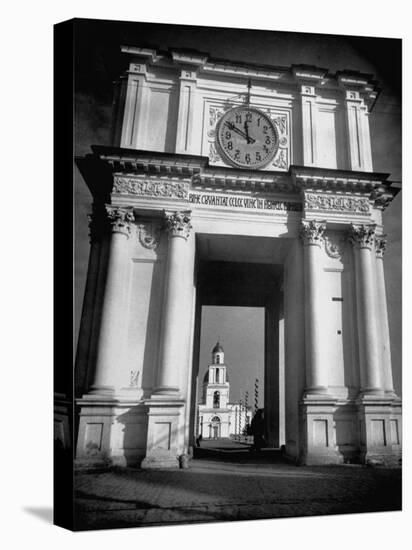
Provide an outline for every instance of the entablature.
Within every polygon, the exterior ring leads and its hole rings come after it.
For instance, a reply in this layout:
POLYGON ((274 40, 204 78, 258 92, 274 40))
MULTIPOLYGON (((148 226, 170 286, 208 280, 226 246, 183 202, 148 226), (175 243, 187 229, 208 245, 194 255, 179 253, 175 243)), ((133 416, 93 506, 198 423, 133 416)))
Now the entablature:
POLYGON ((110 147, 94 146, 92 154, 76 161, 96 201, 107 201, 107 195, 139 196, 144 198, 173 200, 188 202, 190 192, 214 192, 244 195, 255 197, 272 195, 279 199, 285 198, 303 204, 311 205, 311 209, 328 211, 328 204, 333 211, 339 209, 354 211, 360 214, 368 212, 373 208, 384 209, 401 188, 392 185, 388 178, 388 173, 359 172, 298 166, 292 165, 288 172, 252 170, 210 166, 208 158, 199 156, 135 150, 110 147))

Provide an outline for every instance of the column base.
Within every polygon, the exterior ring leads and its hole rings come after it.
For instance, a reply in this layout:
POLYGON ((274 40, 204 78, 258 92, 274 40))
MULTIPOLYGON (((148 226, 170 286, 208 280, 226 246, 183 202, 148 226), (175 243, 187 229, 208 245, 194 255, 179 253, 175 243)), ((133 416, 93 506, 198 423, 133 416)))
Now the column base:
POLYGON ((143 469, 151 469, 155 470, 162 469, 179 469, 179 457, 172 457, 168 454, 162 455, 162 453, 158 451, 156 456, 146 456, 141 463, 140 467, 143 469))
POLYGON ((180 391, 178 387, 168 386, 159 386, 153 391, 152 396, 152 397, 159 396, 163 396, 180 397, 180 391))
POLYGON ((315 465, 342 464, 344 459, 336 444, 336 440, 334 416, 336 411, 336 400, 331 396, 324 395, 317 398, 314 394, 305 395, 300 404, 301 426, 301 445, 298 462, 302 465, 315 465))
POLYGON ((72 424, 73 402, 63 394, 54 393, 54 443, 56 449, 65 450, 72 449, 73 436, 72 431, 72 424))
POLYGON ((114 396, 115 392, 115 390, 114 386, 93 386, 89 389, 88 393, 83 396, 84 397, 97 396, 114 396))
POLYGON ((184 446, 184 409, 185 401, 179 397, 172 398, 169 396, 154 395, 144 403, 148 408, 148 425, 146 455, 141 464, 141 468, 146 469, 175 469, 179 468, 179 457, 185 453, 184 446))
POLYGON ((118 395, 109 397, 93 395, 86 395, 76 401, 78 407, 80 407, 79 424, 75 468, 82 469, 106 468, 110 466, 121 466, 134 467, 139 465, 144 456, 146 447, 147 419, 147 410, 142 401, 137 398, 135 394, 126 397, 118 395))
POLYGON ((371 466, 385 466, 392 467, 401 465, 402 453, 402 444, 401 439, 402 433, 401 424, 402 420, 401 405, 401 400, 397 397, 388 399, 386 395, 373 398, 369 395, 363 395, 358 400, 358 412, 360 427, 360 461, 371 466))
POLYGON ((328 388, 324 386, 314 386, 305 389, 303 399, 317 399, 318 397, 322 397, 327 396, 330 400, 331 396, 328 393, 328 388))
POLYGON ((360 391, 360 396, 365 398, 369 398, 369 397, 373 399, 376 398, 381 398, 385 397, 385 390, 384 390, 380 388, 365 388, 360 391))

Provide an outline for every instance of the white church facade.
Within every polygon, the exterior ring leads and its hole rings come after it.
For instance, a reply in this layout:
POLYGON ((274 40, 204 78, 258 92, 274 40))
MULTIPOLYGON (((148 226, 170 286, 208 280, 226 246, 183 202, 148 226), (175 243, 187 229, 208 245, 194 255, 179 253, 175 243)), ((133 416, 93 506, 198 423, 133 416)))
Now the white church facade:
POLYGON ((225 363, 225 355, 222 347, 218 341, 212 351, 212 362, 208 367, 203 380, 202 393, 202 401, 197 407, 197 436, 201 435, 203 439, 213 439, 235 437, 245 434, 245 429, 250 426, 252 414, 251 408, 240 402, 234 403, 230 403, 230 384, 225 363))
MULTIPOLYGON (((401 401, 393 385, 387 306, 383 265, 386 242, 382 213, 398 191, 387 175, 373 171, 369 125, 378 88, 371 76, 344 70, 334 74, 314 66, 261 66, 211 58, 205 53, 175 49, 163 52, 148 48, 126 46, 121 49, 130 62, 117 90, 111 144, 92 147, 92 153, 75 161, 93 196, 90 220, 90 256, 76 363, 74 428, 77 463, 135 465, 145 468, 179 467, 179 456, 189 454, 196 435, 200 337, 202 305, 265 307, 264 415, 268 443, 275 448, 284 445, 287 458, 301 464, 339 464, 347 461, 397 463, 401 456, 401 401)), ((204 436, 230 434, 229 417, 213 412, 215 391, 219 392, 219 409, 227 408, 229 388, 224 363, 209 366, 204 405, 212 409, 203 423, 204 436)), ((72 414, 63 387, 55 402, 58 433, 64 434, 72 414)))

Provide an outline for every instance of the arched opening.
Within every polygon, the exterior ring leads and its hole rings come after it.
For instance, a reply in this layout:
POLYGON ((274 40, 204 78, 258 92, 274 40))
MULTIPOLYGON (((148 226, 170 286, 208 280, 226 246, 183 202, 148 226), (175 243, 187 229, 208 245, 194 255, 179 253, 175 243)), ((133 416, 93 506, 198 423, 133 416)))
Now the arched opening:
POLYGON ((210 438, 214 439, 218 439, 220 436, 221 428, 221 424, 220 419, 218 416, 214 416, 211 420, 210 429, 210 438))

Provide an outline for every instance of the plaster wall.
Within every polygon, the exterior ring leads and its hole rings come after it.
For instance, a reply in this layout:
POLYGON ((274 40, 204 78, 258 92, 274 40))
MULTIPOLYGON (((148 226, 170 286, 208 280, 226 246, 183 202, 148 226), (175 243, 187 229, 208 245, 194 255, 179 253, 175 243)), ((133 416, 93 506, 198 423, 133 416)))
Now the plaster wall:
POLYGON ((127 373, 134 371, 140 373, 138 381, 147 396, 155 385, 159 349, 158 344, 160 337, 160 324, 166 260, 165 250, 166 244, 164 237, 156 251, 144 248, 136 237, 133 244, 130 258, 131 268, 131 277, 129 289, 127 323, 127 353, 125 359, 125 383, 128 382, 127 373))

